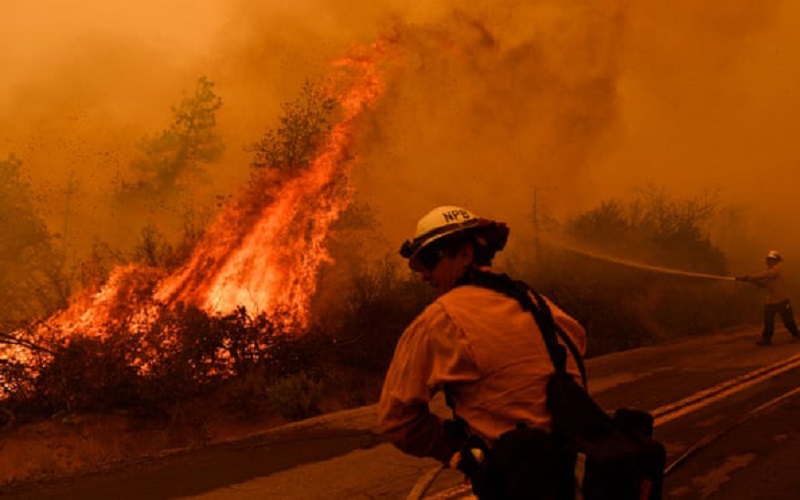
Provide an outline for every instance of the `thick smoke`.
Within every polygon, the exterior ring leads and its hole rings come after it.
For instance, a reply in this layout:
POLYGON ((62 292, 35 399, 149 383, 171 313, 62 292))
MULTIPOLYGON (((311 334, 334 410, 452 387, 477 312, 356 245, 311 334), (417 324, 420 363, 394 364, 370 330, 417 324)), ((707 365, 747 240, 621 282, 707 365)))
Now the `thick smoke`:
POLYGON ((634 3, 624 1, 440 2, 302 0, 295 2, 179 2, 127 1, 99 7, 95 1, 71 2, 68 10, 53 0, 32 6, 13 6, 0 21, 0 63, 5 77, 0 82, 0 156, 15 152, 36 181, 53 185, 47 200, 52 221, 63 221, 66 203, 64 186, 72 174, 82 201, 70 207, 84 240, 106 219, 103 194, 136 155, 137 140, 168 125, 170 108, 201 74, 213 80, 224 103, 219 116, 228 151, 212 178, 220 192, 230 193, 246 177, 248 157, 241 147, 257 139, 280 112, 280 103, 294 98, 305 79, 323 79, 327 63, 354 44, 367 43, 389 33, 404 49, 404 64, 391 73, 387 93, 362 131, 355 184, 359 197, 372 205, 391 243, 409 236, 419 215, 439 204, 462 204, 481 214, 506 219, 514 225, 514 245, 525 251, 535 189, 540 210, 561 217, 574 214, 609 196, 621 196, 643 183, 654 183, 679 196, 712 192, 742 220, 726 238, 733 246, 739 233, 755 242, 752 253, 775 246, 800 259, 794 221, 798 154, 791 145, 800 109, 797 26, 800 8, 795 2, 744 0, 708 3, 690 1, 634 3))

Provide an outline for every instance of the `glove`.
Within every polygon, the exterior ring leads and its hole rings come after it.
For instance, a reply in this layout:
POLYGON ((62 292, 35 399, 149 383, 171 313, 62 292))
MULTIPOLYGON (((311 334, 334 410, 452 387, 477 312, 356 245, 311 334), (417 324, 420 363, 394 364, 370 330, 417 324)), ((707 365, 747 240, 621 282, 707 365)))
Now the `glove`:
POLYGON ((473 493, 479 498, 489 498, 490 488, 492 485, 490 482, 490 472, 491 466, 487 462, 488 447, 478 436, 472 435, 462 449, 451 458, 450 465, 465 474, 471 484, 473 493))
POLYGON ((463 446, 451 459, 450 466, 456 468, 472 479, 478 478, 481 473, 488 449, 487 445, 479 437, 472 435, 463 446))

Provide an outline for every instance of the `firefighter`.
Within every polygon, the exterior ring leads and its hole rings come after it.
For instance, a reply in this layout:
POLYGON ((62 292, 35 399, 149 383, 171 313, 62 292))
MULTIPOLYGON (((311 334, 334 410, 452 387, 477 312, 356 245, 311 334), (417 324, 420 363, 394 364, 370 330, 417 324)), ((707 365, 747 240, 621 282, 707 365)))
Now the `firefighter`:
MULTIPOLYGON (((378 408, 379 427, 396 447, 411 455, 434 458, 445 464, 456 465, 460 458, 459 450, 466 436, 476 436, 490 446, 500 435, 521 423, 536 429, 550 430, 550 416, 545 406, 547 380, 554 370, 541 334, 531 314, 523 310, 517 301, 494 290, 470 284, 470 277, 479 272, 491 272, 492 258, 505 246, 509 232, 507 224, 479 217, 462 207, 441 206, 420 218, 414 237, 403 244, 400 253, 433 289, 437 297, 405 330, 398 342, 384 382, 378 408), (434 395, 441 389, 458 419, 443 419, 431 412, 429 405, 434 395)), ((584 355, 586 347, 586 335, 582 325, 545 298, 559 325, 584 355)), ((570 357, 567 371, 581 383, 577 363, 570 357)))
POLYGON ((792 342, 796 342, 800 337, 794 318, 786 280, 783 274, 783 257, 778 251, 772 250, 765 257, 767 269, 764 273, 753 275, 737 276, 735 280, 749 282, 766 290, 766 296, 764 310, 764 322, 762 338, 755 343, 760 346, 769 346, 772 342, 775 315, 779 314, 783 323, 791 335, 792 342))

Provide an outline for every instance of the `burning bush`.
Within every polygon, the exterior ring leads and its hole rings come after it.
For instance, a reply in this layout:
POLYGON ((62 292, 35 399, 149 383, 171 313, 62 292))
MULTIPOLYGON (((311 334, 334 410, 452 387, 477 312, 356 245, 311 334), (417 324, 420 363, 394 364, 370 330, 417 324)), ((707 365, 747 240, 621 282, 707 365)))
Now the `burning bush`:
POLYGON ((341 323, 335 334, 340 351, 339 357, 343 363, 354 366, 358 366, 375 373, 383 373, 391 360, 395 345, 401 334, 414 318, 433 298, 429 285, 406 274, 407 278, 403 279, 399 270, 398 262, 387 257, 363 269, 354 276, 352 286, 343 301, 345 312, 341 323))
POLYGON ((0 380, 6 392, 6 402, 13 408, 27 414, 50 414, 60 412, 90 412, 126 408, 153 414, 167 414, 178 404, 230 387, 234 389, 228 401, 249 404, 252 411, 258 403, 275 403, 283 413, 288 406, 283 399, 289 386, 303 389, 297 395, 302 409, 290 410, 291 415, 305 416, 318 409, 319 387, 314 385, 324 370, 326 342, 319 335, 297 337, 282 329, 279 322, 264 315, 251 317, 243 307, 227 316, 211 316, 195 307, 180 306, 174 309, 160 307, 146 329, 132 331, 129 324, 115 325, 109 336, 97 337, 73 334, 57 345, 48 348, 47 354, 29 358, 29 370, 23 370, 20 365, 8 362, 0 365, 0 380))
POLYGON ((383 259, 357 273, 343 300, 345 312, 333 329, 314 328, 300 336, 290 329, 280 311, 251 316, 243 306, 229 315, 210 315, 195 306, 179 304, 173 308, 144 300, 135 287, 153 287, 150 277, 127 278, 129 298, 117 297, 113 302, 132 304, 128 310, 115 309, 102 335, 72 332, 68 335, 51 330, 45 338, 54 339, 35 356, 31 355, 27 367, 11 363, 0 365, 0 378, 6 391, 6 403, 17 412, 27 416, 69 412, 90 412, 127 409, 152 415, 170 415, 180 405, 210 397, 233 413, 247 418, 265 411, 274 411, 288 418, 303 418, 320 412, 324 394, 345 384, 351 404, 363 404, 374 398, 374 389, 390 359, 399 334, 430 299, 430 291, 421 281, 402 278, 395 261, 383 259), (146 318, 134 314, 139 309, 148 311, 146 318), (350 368, 359 372, 354 378, 347 374, 350 368))
POLYGON ((283 114, 280 119, 278 127, 265 133, 261 139, 250 148, 254 155, 252 166, 257 169, 272 169, 286 173, 294 173, 309 166, 313 161, 331 128, 330 117, 336 106, 336 100, 327 95, 318 87, 307 81, 302 88, 301 95, 296 100, 282 104, 283 114))
POLYGON ((137 371, 131 358, 131 351, 125 348, 125 343, 119 341, 101 340, 93 338, 76 336, 70 339, 69 343, 58 347, 52 353, 52 359, 44 366, 32 382, 34 391, 31 403, 43 410, 50 413, 79 411, 83 412, 100 411, 129 407, 137 404, 137 371))
MULTIPOLYGON (((315 292, 318 267, 329 258, 325 245, 331 225, 352 200, 347 181, 354 159, 350 149, 355 123, 384 89, 373 62, 388 46, 375 44, 336 62, 337 73, 321 92, 307 85, 299 103, 285 106, 286 117, 274 134, 268 133, 260 144, 252 181, 241 198, 226 205, 215 221, 196 233, 190 253, 169 245, 156 226, 145 226, 134 263, 116 268, 99 288, 85 290, 68 308, 31 329, 31 343, 1 347, 9 360, 0 367, 0 379, 7 402, 18 409, 57 411, 92 411, 134 406, 161 412, 242 379, 240 394, 261 380, 276 400, 282 387, 300 382, 309 398, 295 414, 317 411, 314 385, 323 374, 325 338, 309 332, 309 304, 315 292), (327 122, 335 105, 337 123, 327 122)), ((200 79, 195 93, 175 108, 172 127, 142 143, 143 160, 133 165, 142 178, 121 185, 116 194, 119 202, 139 201, 149 205, 177 193, 205 164, 216 160, 222 148, 215 127, 215 113, 221 104, 209 80, 200 79)), ((102 274, 102 266, 90 266, 90 275, 102 274)))

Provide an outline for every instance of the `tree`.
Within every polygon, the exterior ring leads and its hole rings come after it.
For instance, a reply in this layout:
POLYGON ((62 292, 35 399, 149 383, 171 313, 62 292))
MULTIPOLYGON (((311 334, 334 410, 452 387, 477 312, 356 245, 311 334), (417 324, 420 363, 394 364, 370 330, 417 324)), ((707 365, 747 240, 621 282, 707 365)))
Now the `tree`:
POLYGON ((633 198, 625 202, 619 199, 607 200, 595 208, 581 214, 567 223, 567 230, 570 235, 596 248, 635 255, 654 263, 718 273, 725 272, 726 260, 721 250, 710 242, 709 238, 704 232, 704 227, 717 208, 714 200, 706 196, 683 199, 671 199, 662 191, 651 187, 643 189, 633 198))
POLYGON ((7 159, 0 161, 0 239, 0 328, 7 329, 19 327, 38 316, 50 313, 57 308, 65 306, 69 293, 68 287, 62 271, 63 257, 45 223, 35 210, 31 186, 22 173, 22 162, 11 154, 7 159))
POLYGON ((131 243, 130 236, 139 233, 144 237, 143 243, 150 243, 146 238, 163 235, 164 243, 170 246, 184 244, 177 241, 181 227, 205 217, 203 213, 212 200, 193 200, 192 195, 205 192, 207 185, 202 183, 207 174, 206 167, 220 158, 224 150, 224 145, 216 123, 216 114, 222 105, 222 99, 214 92, 214 83, 204 76, 198 80, 193 94, 184 96, 178 105, 172 108, 173 121, 168 128, 154 135, 145 137, 139 145, 142 156, 131 164, 135 180, 121 180, 116 191, 116 208, 121 219, 117 238, 131 243))
POLYGON ((220 157, 224 150, 223 142, 216 126, 216 112, 222 107, 222 100, 214 91, 214 83, 204 76, 199 78, 193 95, 183 97, 179 105, 172 108, 173 120, 168 128, 152 136, 145 137, 141 142, 139 148, 144 156, 131 164, 139 179, 133 183, 123 182, 121 189, 122 193, 135 193, 141 195, 154 195, 162 198, 172 195, 186 185, 195 182, 205 174, 204 165, 212 163, 220 157))
POLYGON ((668 339, 708 332, 747 321, 746 290, 724 282, 659 272, 602 258, 603 254, 671 269, 721 275, 727 274, 726 256, 708 237, 710 219, 717 209, 717 202, 711 197, 675 198, 667 196, 663 190, 649 186, 629 198, 607 200, 569 220, 563 226, 566 234, 581 247, 595 253, 565 251, 557 245, 547 252, 547 265, 537 267, 534 281, 540 289, 582 322, 589 332, 589 353, 594 355, 626 349, 668 339))
POLYGON ((279 119, 279 125, 276 129, 267 131, 261 139, 251 149, 255 156, 251 165, 257 169, 273 169, 286 173, 295 172, 308 166, 325 136, 330 129, 330 117, 335 105, 335 100, 326 96, 324 92, 307 81, 303 87, 300 95, 296 100, 282 104, 283 115, 279 119))

